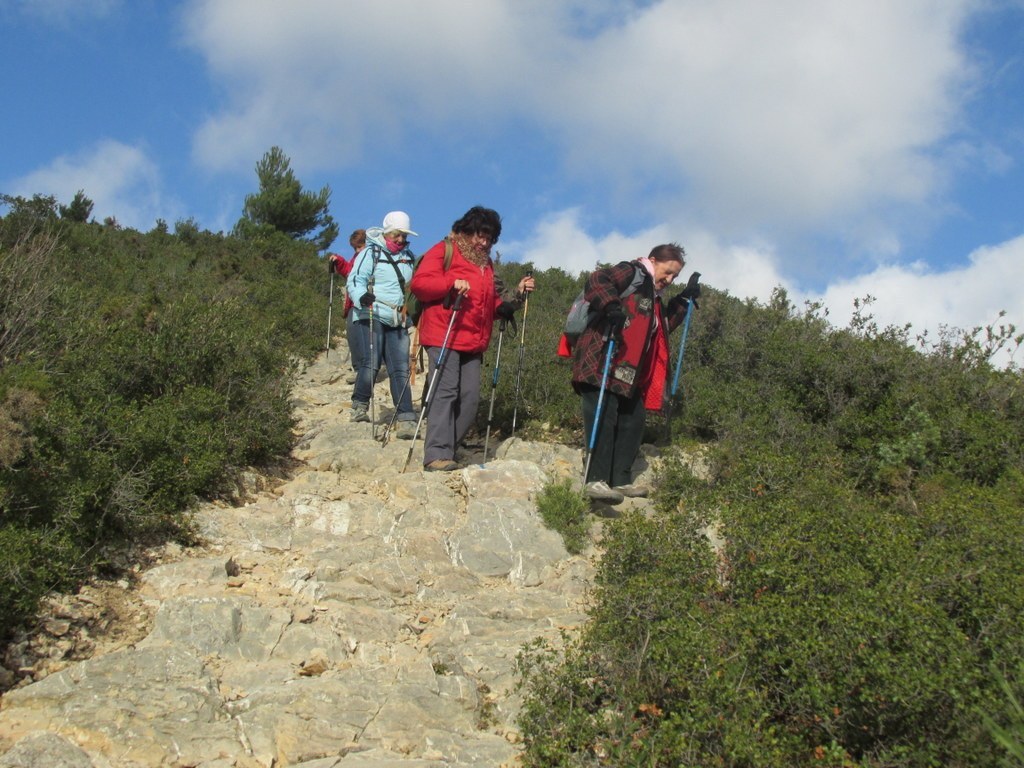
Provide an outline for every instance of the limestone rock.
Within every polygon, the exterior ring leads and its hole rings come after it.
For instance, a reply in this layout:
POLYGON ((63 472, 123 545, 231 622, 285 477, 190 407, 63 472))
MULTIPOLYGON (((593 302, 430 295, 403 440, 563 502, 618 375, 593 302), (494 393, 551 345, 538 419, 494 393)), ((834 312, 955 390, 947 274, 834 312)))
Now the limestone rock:
MULTIPOLYGON (((148 768, 155 766, 203 768, 394 768, 514 765, 521 746, 514 722, 522 702, 515 688, 515 658, 524 644, 540 637, 554 643, 586 621, 586 604, 594 569, 589 557, 568 555, 559 535, 542 525, 534 500, 547 482, 580 475, 582 451, 513 439, 502 442, 488 461, 451 473, 423 473, 421 436, 403 473, 410 442, 396 439, 384 446, 372 439, 370 424, 348 422, 347 351, 340 349, 304 368, 294 388, 298 467, 288 480, 272 484, 250 475, 230 502, 204 505, 194 517, 203 544, 192 549, 168 548, 131 588, 135 613, 122 610, 115 619, 134 625, 118 648, 103 642, 102 610, 88 610, 97 655, 78 662, 61 645, 80 635, 83 611, 56 600, 41 637, 53 653, 69 654, 59 672, 33 666, 40 680, 6 692, 0 714, 0 768, 148 768)), ((389 417, 387 382, 377 384, 378 416, 389 417)), ((11 657, 27 664, 33 644, 25 641, 11 657)), ((644 471, 658 459, 645 455, 644 471)))

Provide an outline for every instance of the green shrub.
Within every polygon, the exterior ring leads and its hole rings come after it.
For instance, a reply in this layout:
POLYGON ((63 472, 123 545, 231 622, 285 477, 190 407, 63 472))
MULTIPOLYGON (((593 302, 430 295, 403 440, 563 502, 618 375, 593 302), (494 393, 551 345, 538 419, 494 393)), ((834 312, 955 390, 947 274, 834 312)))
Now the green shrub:
POLYGON ((995 371, 948 348, 927 354, 910 348, 906 329, 877 330, 861 318, 847 330, 832 330, 812 308, 798 316, 780 292, 766 308, 707 291, 688 343, 683 395, 672 426, 680 439, 715 438, 706 452, 714 481, 698 483, 679 463, 659 477, 658 518, 625 517, 609 529, 591 620, 580 637, 560 654, 542 650, 522 667, 529 694, 522 718, 527 765, 862 766, 997 765, 1000 753, 981 713, 1003 727, 1015 721, 989 664, 1024 659, 1024 576, 1014 564, 1024 546, 1022 379, 1012 372, 995 371), (728 539, 716 561, 700 531, 713 515, 728 539))
POLYGON ((578 488, 574 487, 571 481, 565 480, 560 482, 546 485, 538 496, 537 505, 542 518, 547 527, 560 533, 567 551, 571 554, 578 554, 583 551, 588 543, 590 527, 589 520, 590 505, 578 488))
POLYGON ((26 240, 41 219, 23 206, 0 222, 0 264, 20 268, 28 264, 38 276, 61 275, 43 289, 32 279, 9 280, 0 291, 1 327, 17 312, 18 339, 0 357, 0 529, 4 538, 2 562, 8 588, 0 591, 0 622, 10 632, 48 589, 72 586, 115 549, 143 537, 191 537, 189 511, 197 500, 226 492, 239 468, 271 464, 288 452, 293 439, 289 391, 296 362, 320 350, 327 283, 313 248, 284 241, 250 243, 185 228, 179 238, 159 229, 145 235, 129 230, 46 219, 55 234, 48 241, 26 240))
POLYGON ((986 713, 983 717, 987 728, 998 745, 1006 752, 1005 766, 1024 766, 1024 662, 1019 662, 1013 678, 1009 677, 994 663, 991 670, 993 678, 997 680, 1002 690, 1004 707, 997 718, 986 713))

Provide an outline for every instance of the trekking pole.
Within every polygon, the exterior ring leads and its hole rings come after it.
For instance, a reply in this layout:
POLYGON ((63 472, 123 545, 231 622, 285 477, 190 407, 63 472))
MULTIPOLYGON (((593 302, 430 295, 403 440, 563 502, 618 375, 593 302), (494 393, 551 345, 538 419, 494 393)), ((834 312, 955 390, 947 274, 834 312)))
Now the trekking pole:
POLYGON ((495 400, 495 394, 499 376, 500 366, 500 358, 502 346, 503 336, 507 324, 507 320, 502 318, 499 323, 499 335, 497 348, 492 377, 492 385, 485 437, 484 454, 484 464, 487 461, 489 438, 492 423, 495 400))
POLYGON ((608 377, 615 344, 614 338, 609 330, 605 337, 608 347, 606 352, 601 384, 591 432, 587 447, 582 481, 585 488, 593 452, 596 441, 601 420, 601 415, 608 377))
POLYGON ((325 360, 329 359, 329 354, 331 347, 331 332, 332 318, 333 296, 334 277, 335 273, 333 265, 329 260, 330 268, 330 283, 329 298, 327 320, 327 340, 325 360))
MULTIPOLYGON (((685 347, 691 320, 692 312, 696 304, 696 298, 689 298, 678 354, 666 412, 666 441, 671 441, 671 419, 672 411, 679 384, 685 347)), ((697 288, 697 284, 700 277, 699 271, 692 273, 687 285, 687 290, 692 291, 697 288)))
POLYGON ((410 368, 407 374, 407 378, 400 395, 396 403, 395 410, 391 418, 386 425, 380 437, 382 448, 386 446, 389 441, 390 435, 393 430, 397 420, 398 414, 398 406, 403 400, 406 393, 410 388, 412 380, 412 368, 413 362, 410 357, 410 368))
MULTIPOLYGON (((516 377, 514 393, 514 408, 511 428, 510 437, 514 437, 516 427, 518 406, 525 347, 525 337, 529 298, 529 292, 527 292, 524 302, 522 324, 516 377)), ((532 277, 532 271, 526 273, 526 277, 532 277)))
POLYGON ((678 388, 686 341, 690 324, 694 302, 690 301, 687 308, 681 340, 677 357, 676 367, 670 392, 672 397, 676 395, 678 388))
MULTIPOLYGON (((395 410, 391 417, 385 425, 379 439, 383 448, 388 444, 391 434, 397 421, 398 413, 398 407, 396 403, 395 410)), ((410 378, 408 375, 397 403, 401 403, 410 385, 410 378)))
MULTIPOLYGON (((376 440, 375 399, 374 393, 378 368, 374 348, 374 327, 373 323, 374 319, 374 302, 371 302, 369 308, 369 365, 371 377, 370 384, 370 391, 369 408, 371 424, 371 437, 376 440)), ((374 280, 371 274, 368 284, 368 292, 373 294, 374 280)))
POLYGON ((405 473, 411 459, 417 438, 423 421, 429 410, 433 393, 447 355, 449 339, 464 296, 460 293, 456 297, 452 305, 452 314, 438 356, 433 374, 428 376, 427 390, 420 414, 401 473, 405 473))

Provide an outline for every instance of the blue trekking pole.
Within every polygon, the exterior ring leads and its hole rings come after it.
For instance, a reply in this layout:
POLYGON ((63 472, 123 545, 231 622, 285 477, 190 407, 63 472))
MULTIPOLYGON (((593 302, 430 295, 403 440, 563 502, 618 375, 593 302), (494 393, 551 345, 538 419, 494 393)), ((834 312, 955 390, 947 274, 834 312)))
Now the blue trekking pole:
POLYGON ((583 485, 586 486, 593 450, 595 446, 601 419, 601 414, 611 362, 615 345, 614 337, 609 332, 606 336, 608 348, 606 353, 599 396, 587 449, 583 475, 583 485))
POLYGON ((685 346, 691 319, 694 302, 690 301, 687 308, 681 340, 677 357, 677 361, 670 393, 671 397, 675 396, 677 392, 680 377, 685 346))
POLYGON ((681 294, 687 298, 688 302, 678 354, 669 397, 666 415, 666 439, 671 441, 671 411, 678 389, 686 343, 693 309, 697 306, 697 298, 700 294, 699 278, 701 276, 699 272, 693 272, 690 277, 686 286, 681 294))

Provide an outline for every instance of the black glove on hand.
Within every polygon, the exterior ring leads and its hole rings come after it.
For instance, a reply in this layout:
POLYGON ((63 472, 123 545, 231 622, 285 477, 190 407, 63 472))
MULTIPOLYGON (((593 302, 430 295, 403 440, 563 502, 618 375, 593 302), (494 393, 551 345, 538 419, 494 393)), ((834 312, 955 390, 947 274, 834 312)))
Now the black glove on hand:
POLYGON ((626 322, 626 315, 618 301, 607 304, 604 310, 604 317, 608 330, 612 333, 620 333, 626 322))
POLYGON ((699 272, 693 272, 690 277, 686 286, 680 294, 683 298, 693 302, 695 308, 700 308, 696 301, 701 295, 701 288, 698 281, 701 275, 699 272))
POLYGON ((506 321, 513 321, 516 307, 512 302, 504 301, 496 308, 495 313, 497 317, 506 321))
POLYGON ((376 300, 375 294, 369 291, 368 291, 360 297, 359 301, 360 307, 367 308, 371 307, 376 300))

